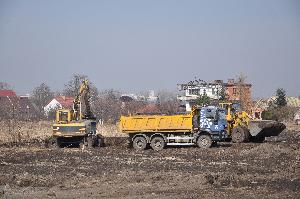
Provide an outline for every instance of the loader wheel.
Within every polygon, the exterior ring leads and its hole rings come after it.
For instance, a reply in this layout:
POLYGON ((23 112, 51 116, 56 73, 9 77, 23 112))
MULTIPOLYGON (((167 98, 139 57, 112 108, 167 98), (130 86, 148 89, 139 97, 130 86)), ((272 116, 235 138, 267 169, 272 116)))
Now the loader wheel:
POLYGON ((232 134, 232 142, 237 143, 241 143, 246 141, 247 140, 246 138, 246 134, 245 129, 239 126, 238 126, 234 128, 233 127, 232 134))
POLYGON ((249 130, 245 127, 243 127, 244 131, 244 142, 249 142, 250 140, 251 135, 250 134, 249 130))
POLYGON ((152 138, 150 145, 151 147, 154 151, 158 151, 164 149, 165 145, 165 142, 163 138, 158 136, 155 136, 157 137, 152 138))
POLYGON ((197 141, 197 144, 199 148, 202 148, 206 149, 211 147, 212 145, 212 140, 210 136, 208 135, 200 135, 197 141))
POLYGON ((147 144, 147 142, 145 138, 141 136, 137 136, 139 137, 135 137, 133 141, 133 148, 137 150, 144 150, 146 148, 147 144))

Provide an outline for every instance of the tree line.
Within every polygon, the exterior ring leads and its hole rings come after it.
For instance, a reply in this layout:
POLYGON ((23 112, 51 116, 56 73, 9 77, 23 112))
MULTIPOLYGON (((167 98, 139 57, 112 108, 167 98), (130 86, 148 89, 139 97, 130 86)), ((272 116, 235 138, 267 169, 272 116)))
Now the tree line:
MULTIPOLYGON (((0 111, 0 118, 8 119, 31 120, 54 120, 56 110, 51 111, 48 115, 45 115, 44 108, 55 96, 66 96, 75 97, 78 93, 82 81, 86 79, 89 80, 90 85, 90 99, 92 111, 96 117, 105 123, 115 124, 119 119, 121 115, 135 114, 139 113, 150 114, 174 114, 185 111, 185 107, 181 107, 175 92, 165 91, 158 92, 158 101, 155 103, 150 103, 146 101, 141 101, 135 100, 124 102, 120 101, 121 92, 116 90, 110 89, 99 91, 95 85, 89 79, 88 76, 80 74, 73 74, 71 78, 64 85, 63 91, 54 92, 46 83, 42 83, 33 89, 30 96, 29 101, 32 105, 30 113, 26 108, 20 109, 22 103, 16 99, 13 98, 5 99, 6 103, 1 102, 0 111)), ((264 119, 269 119, 278 120, 289 119, 293 117, 295 110, 287 107, 286 94, 284 89, 280 88, 276 90, 276 98, 275 103, 269 104, 268 109, 263 112, 262 117, 264 119)), ((240 101, 242 110, 245 110, 246 101, 243 99, 244 93, 245 76, 240 75, 237 79, 239 87, 238 92, 241 97, 240 101)), ((195 103, 200 106, 209 105, 213 103, 211 99, 206 94, 199 96, 195 103)), ((217 102, 226 102, 228 97, 223 88, 220 93, 220 98, 217 102)), ((7 89, 11 89, 10 85, 4 82, 0 82, 0 90, 7 89)))
MULTIPOLYGON (((26 113, 21 113, 19 109, 20 105, 20 101, 14 99, 14 102, 11 103, 8 101, 0 107, 0 118, 26 120, 54 120, 56 110, 51 111, 48 115, 45 115, 44 107, 56 96, 67 96, 74 97, 78 94, 82 81, 86 79, 89 81, 90 87, 90 101, 93 114, 100 120, 105 123, 109 123, 114 124, 119 121, 120 115, 136 114, 140 111, 146 111, 147 114, 155 113, 164 114, 174 114, 182 111, 177 100, 176 93, 165 91, 160 91, 158 94, 159 97, 157 103, 151 103, 147 101, 142 101, 134 100, 126 102, 122 102, 120 99, 121 95, 120 91, 109 89, 99 91, 93 82, 89 80, 88 76, 80 74, 73 74, 69 81, 66 82, 62 91, 54 92, 46 83, 42 83, 33 89, 30 95, 29 100, 32 105, 33 113, 30 114, 26 113)), ((11 89, 11 87, 8 83, 0 82, 0 90, 7 89, 11 89)))

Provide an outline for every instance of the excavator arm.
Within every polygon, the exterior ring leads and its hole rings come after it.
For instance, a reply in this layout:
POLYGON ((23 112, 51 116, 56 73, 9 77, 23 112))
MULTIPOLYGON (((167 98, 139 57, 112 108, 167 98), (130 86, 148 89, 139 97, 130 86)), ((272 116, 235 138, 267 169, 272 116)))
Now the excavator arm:
POLYGON ((74 119, 78 120, 81 119, 91 119, 95 118, 91 110, 90 105, 90 93, 89 84, 87 80, 83 80, 78 93, 75 98, 73 102, 73 111, 74 119), (82 101, 84 106, 83 111, 82 109, 82 101))

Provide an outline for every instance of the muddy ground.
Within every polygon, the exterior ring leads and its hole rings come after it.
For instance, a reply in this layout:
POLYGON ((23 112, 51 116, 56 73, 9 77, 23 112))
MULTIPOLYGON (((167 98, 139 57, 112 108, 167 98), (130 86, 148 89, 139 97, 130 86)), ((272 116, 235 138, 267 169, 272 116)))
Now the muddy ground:
POLYGON ((159 152, 148 150, 139 153, 128 147, 125 138, 107 138, 107 147, 90 150, 82 150, 75 148, 53 149, 44 147, 42 143, 34 143, 11 147, 0 146, 0 198, 129 198, 212 198, 300 198, 300 132, 286 130, 280 135, 280 139, 262 143, 249 143, 241 144, 223 143, 214 148, 205 150, 194 147, 171 147, 159 152))

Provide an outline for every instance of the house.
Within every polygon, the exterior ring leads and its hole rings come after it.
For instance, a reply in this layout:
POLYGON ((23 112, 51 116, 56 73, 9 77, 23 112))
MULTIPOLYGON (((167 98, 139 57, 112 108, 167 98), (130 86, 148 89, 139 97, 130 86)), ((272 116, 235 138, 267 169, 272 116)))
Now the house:
POLYGON ((234 81, 234 79, 230 79, 225 83, 223 85, 225 89, 226 96, 228 101, 234 102, 238 102, 242 101, 244 103, 243 105, 246 111, 250 112, 252 105, 252 90, 251 92, 252 85, 247 83, 241 84, 234 81))
POLYGON ((32 118, 36 116, 37 110, 35 106, 33 105, 29 99, 29 95, 19 96, 15 95, 17 94, 12 90, 0 90, 0 108, 1 116, 6 118, 19 116, 17 117, 25 119, 32 118))
POLYGON ((212 83, 206 83, 205 81, 201 80, 196 80, 194 81, 190 81, 189 83, 185 84, 177 84, 178 90, 180 91, 184 91, 184 95, 178 96, 177 97, 178 100, 184 103, 185 103, 186 111, 190 112, 192 107, 195 103, 196 100, 202 95, 206 95, 210 98, 214 100, 216 100, 220 99, 221 95, 223 81, 219 80, 216 80, 212 83))
MULTIPOLYGON (((261 119, 262 113, 264 111, 269 110, 267 109, 271 106, 275 107, 276 105, 276 96, 273 96, 267 99, 259 99, 253 102, 252 113, 253 117, 257 119, 261 119)), ((287 105, 289 107, 296 108, 294 109, 300 110, 300 99, 296 97, 286 97, 287 105)), ((297 117, 299 116, 300 119, 300 112, 297 113, 299 114, 297 117)), ((299 123, 300 125, 300 121, 299 119, 299 123)))
POLYGON ((61 108, 71 108, 73 104, 74 99, 73 97, 63 96, 58 96, 53 99, 44 107, 44 111, 47 116, 52 110, 55 110, 61 108))
POLYGON ((18 98, 16 94, 13 90, 0 90, 0 117, 3 118, 7 118, 14 117, 17 115, 18 105, 18 98))
POLYGON ((122 94, 120 98, 119 98, 122 102, 139 101, 154 103, 157 103, 158 99, 159 99, 157 95, 156 97, 154 90, 150 90, 148 93, 148 95, 144 95, 132 94, 133 93, 129 94, 122 94))
POLYGON ((252 85, 247 83, 243 84, 242 85, 234 81, 234 79, 230 79, 226 82, 228 83, 224 83, 225 91, 227 95, 228 100, 231 101, 237 101, 241 100, 241 94, 242 96, 247 98, 247 101, 251 101, 251 89, 252 85))
POLYGON ((178 96, 177 99, 182 102, 185 103, 186 111, 189 112, 191 111, 191 107, 194 105, 196 100, 202 95, 207 95, 210 99, 215 100, 219 100, 222 96, 222 92, 224 91, 226 95, 227 100, 233 102, 241 101, 241 100, 245 103, 246 109, 250 109, 252 101, 251 93, 251 89, 252 85, 250 84, 240 84, 236 82, 232 79, 229 79, 228 82, 224 83, 223 80, 215 80, 210 83, 208 83, 202 80, 197 80, 191 81, 186 84, 178 84, 178 91, 184 91, 184 95, 178 96))
MULTIPOLYGON (((296 108, 300 108, 300 99, 296 97, 288 96, 286 98, 287 106, 296 108)), ((277 97, 275 96, 270 97, 267 101, 267 104, 270 105, 275 105, 277 97)))
POLYGON ((25 116, 27 118, 32 118, 36 116, 39 111, 35 104, 32 103, 29 98, 29 95, 22 95, 18 97, 19 113, 21 116, 25 116))
POLYGON ((11 97, 17 97, 16 93, 12 90, 0 90, 0 98, 6 97, 4 98, 11 97))

